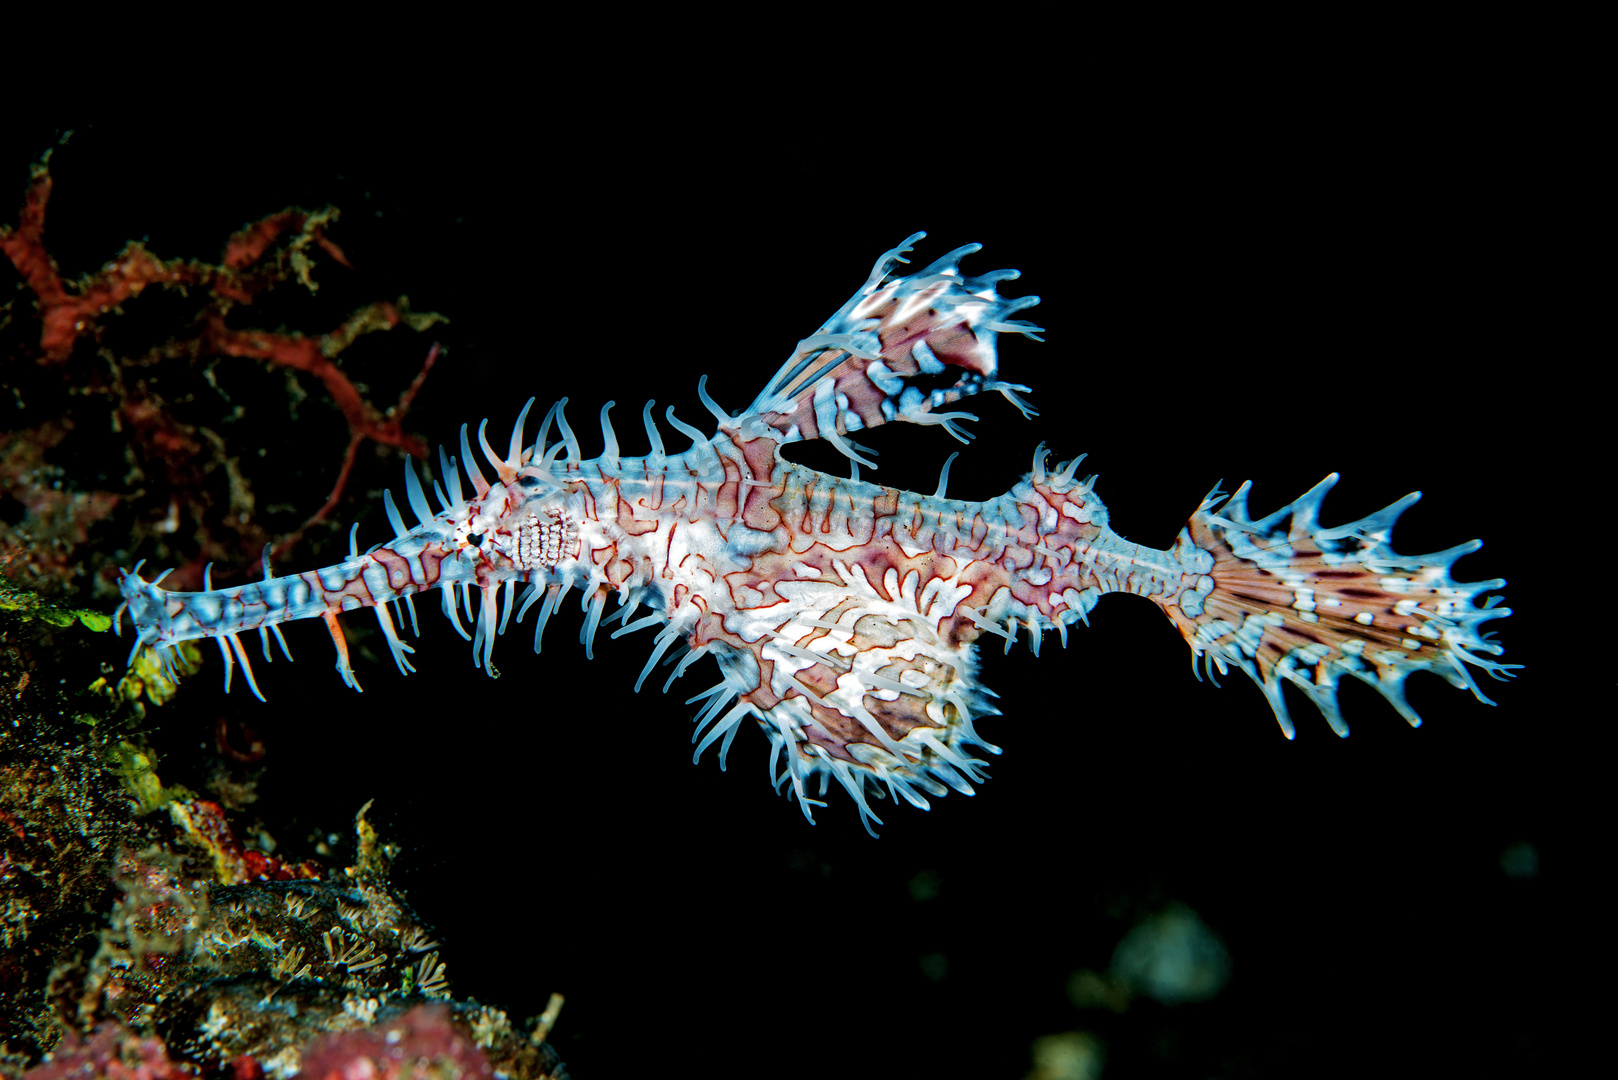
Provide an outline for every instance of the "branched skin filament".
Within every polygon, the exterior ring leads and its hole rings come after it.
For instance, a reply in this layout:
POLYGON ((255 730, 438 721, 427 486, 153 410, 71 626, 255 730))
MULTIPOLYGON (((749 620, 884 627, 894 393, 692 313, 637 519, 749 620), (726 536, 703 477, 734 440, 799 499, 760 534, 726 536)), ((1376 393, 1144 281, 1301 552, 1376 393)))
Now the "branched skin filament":
POLYGON ((1239 667, 1259 684, 1288 738, 1293 731, 1280 683, 1299 685, 1341 735, 1348 731, 1336 707, 1336 683, 1346 673, 1372 684, 1414 724, 1402 685, 1413 670, 1432 670, 1483 699, 1468 666, 1505 678, 1511 667, 1486 658, 1502 651, 1477 625, 1510 613, 1485 594, 1505 582, 1455 583, 1448 567, 1477 542, 1425 557, 1400 556, 1387 545, 1388 530, 1413 496, 1361 521, 1324 529, 1318 507, 1335 476, 1263 520, 1248 517, 1245 483, 1231 498, 1211 492, 1167 551, 1133 544, 1112 531, 1092 478, 1076 479, 1082 456, 1048 471, 1042 445, 1025 477, 1006 494, 980 503, 947 498, 948 462, 933 495, 860 481, 859 465, 874 466, 852 433, 890 421, 940 426, 963 441, 970 413, 941 411, 974 394, 996 389, 1029 416, 1023 386, 998 380, 997 333, 1040 330, 1006 317, 1038 299, 1005 300, 994 290, 1013 270, 963 278, 956 265, 972 244, 905 278, 888 276, 920 234, 881 257, 863 289, 788 358, 747 411, 731 417, 698 388, 718 427, 711 437, 667 414, 669 424, 693 442, 684 453, 668 454, 648 401, 642 417, 652 453, 624 458, 605 405, 600 412, 603 453, 587 460, 560 402, 547 413, 534 444, 524 444, 525 405, 502 457, 479 428, 478 443, 496 478, 483 476, 463 425, 458 462, 441 451, 435 513, 412 464, 405 463, 405 494, 418 523, 408 527, 389 492, 384 502, 395 536, 333 567, 275 578, 246 585, 170 594, 129 571, 120 584, 141 645, 166 650, 186 638, 215 637, 226 662, 226 688, 236 661, 258 695, 239 632, 259 629, 265 656, 281 622, 320 616, 332 632, 340 675, 358 691, 336 613, 372 607, 401 673, 414 670, 394 622, 406 613, 419 631, 412 596, 438 588, 444 613, 491 676, 494 639, 538 603, 533 647, 570 590, 580 590, 586 656, 600 627, 620 621, 612 636, 656 628, 652 652, 634 685, 637 692, 660 661, 675 664, 664 691, 702 656, 715 656, 722 680, 686 703, 698 704, 695 759, 718 741, 721 766, 744 719, 754 719, 772 744, 771 775, 810 813, 834 779, 851 795, 868 831, 875 822, 868 796, 888 794, 927 809, 927 795, 972 794, 987 764, 976 752, 1000 753, 976 733, 975 720, 999 713, 977 675, 976 639, 990 633, 1009 647, 1021 631, 1037 655, 1047 630, 1066 636, 1106 592, 1137 593, 1162 607, 1210 672, 1239 667), (851 459, 851 477, 836 477, 785 461, 782 445, 824 437, 851 459), (953 388, 922 394, 912 380, 955 368, 953 388), (603 620, 609 596, 620 608, 603 620))

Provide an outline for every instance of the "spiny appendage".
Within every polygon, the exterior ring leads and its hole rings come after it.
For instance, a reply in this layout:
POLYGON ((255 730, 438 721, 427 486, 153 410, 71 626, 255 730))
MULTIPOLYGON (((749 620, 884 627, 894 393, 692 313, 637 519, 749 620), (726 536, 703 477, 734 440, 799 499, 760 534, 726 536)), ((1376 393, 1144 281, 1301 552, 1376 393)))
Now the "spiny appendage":
POLYGON ((750 715, 757 719, 772 744, 770 775, 777 789, 787 784, 812 822, 811 805, 825 805, 808 790, 818 773, 822 797, 834 778, 852 796, 867 830, 881 821, 872 812, 866 795, 887 793, 927 810, 927 795, 943 796, 950 788, 969 796, 984 778, 985 761, 971 755, 973 748, 1001 752, 975 732, 975 718, 1000 712, 986 700, 993 695, 978 683, 972 647, 942 640, 939 627, 952 627, 954 611, 971 587, 936 578, 922 585, 920 574, 889 571, 879 593, 858 564, 835 564, 840 582, 809 580, 776 584, 785 602, 750 614, 738 637, 758 639, 744 648, 722 641, 710 645, 721 665, 724 681, 690 701, 706 700, 692 741, 701 738, 694 760, 722 736, 721 766, 739 724, 750 715))
POLYGON ((1280 688, 1283 680, 1300 687, 1341 737, 1349 733, 1336 702, 1338 680, 1349 674, 1376 688, 1413 727, 1422 722, 1405 697, 1404 682, 1412 671, 1431 670, 1490 705, 1468 669, 1469 664, 1503 680, 1517 667, 1485 658, 1504 651, 1490 633, 1479 634, 1479 624, 1510 615, 1498 596, 1483 595, 1506 585, 1503 579, 1458 583, 1449 574, 1455 560, 1482 547, 1477 539, 1424 557, 1399 555, 1387 541, 1397 517, 1420 497, 1416 492, 1361 520, 1329 528, 1319 523, 1320 502, 1339 477, 1334 472, 1295 502, 1255 521, 1246 507, 1250 483, 1244 483, 1216 514, 1222 495, 1215 489, 1180 534, 1178 549, 1199 548, 1211 553, 1214 561, 1205 583, 1164 606, 1193 649, 1193 671, 1198 656, 1224 674, 1232 663, 1259 683, 1288 739, 1295 734, 1280 688))
POLYGON ((244 629, 258 629, 265 661, 270 662, 269 636, 273 633, 286 660, 293 659, 278 626, 264 616, 273 603, 286 604, 286 593, 270 583, 268 544, 264 556, 265 582, 214 591, 211 582, 212 563, 204 568, 204 591, 196 593, 168 593, 157 587, 171 571, 165 570, 148 583, 139 574, 143 561, 119 577, 123 600, 114 613, 114 631, 121 636, 121 617, 127 609, 137 636, 125 665, 133 665, 141 648, 151 648, 167 678, 178 683, 180 674, 179 655, 174 646, 181 641, 208 636, 215 638, 225 665, 224 687, 229 692, 235 663, 239 661, 250 690, 261 702, 265 699, 256 682, 249 658, 238 635, 244 629))
POLYGON ((987 390, 998 390, 1028 417, 1035 411, 1017 395, 1029 387, 998 380, 997 334, 1005 331, 1036 338, 1040 327, 1008 317, 1039 302, 1039 297, 1003 298, 996 293, 996 283, 1020 276, 1013 269, 962 278, 957 265, 962 257, 981 249, 977 243, 957 248, 916 274, 888 280, 889 273, 924 233, 918 232, 879 258, 864 286, 813 335, 802 341, 742 417, 745 434, 768 434, 785 441, 825 438, 847 457, 873 468, 876 464, 860 452, 875 454, 843 436, 895 420, 939 425, 963 443, 972 436, 957 421, 978 419, 968 412, 941 412, 942 407, 987 390), (921 375, 940 375, 953 369, 958 378, 952 386, 925 392, 918 384, 921 375))
POLYGON ((972 755, 974 747, 998 756, 1000 748, 984 740, 974 729, 973 718, 1001 713, 982 696, 991 693, 980 686, 968 690, 957 689, 952 696, 972 700, 972 709, 951 707, 897 737, 909 718, 908 704, 897 698, 898 708, 874 706, 863 712, 886 731, 886 746, 857 741, 846 746, 852 760, 838 757, 832 748, 807 737, 815 722, 814 712, 800 698, 781 703, 763 715, 761 723, 771 744, 770 771, 777 792, 788 786, 812 824, 811 805, 823 806, 830 781, 834 777, 854 801, 865 830, 875 837, 873 826, 883 824, 871 809, 866 795, 906 800, 923 811, 931 808, 923 793, 943 797, 951 789, 968 796, 975 794, 972 784, 985 782, 988 762, 972 755), (808 785, 819 775, 818 799, 808 794, 808 785))
MULTIPOLYGON (((564 414, 565 397, 547 413, 535 442, 525 447, 522 428, 534 401, 530 399, 516 420, 504 458, 487 442, 487 419, 478 429, 478 443, 497 478, 491 483, 475 460, 466 425, 461 430, 459 459, 440 448, 438 478, 430 483, 440 508, 436 513, 411 461, 404 461, 405 500, 417 521, 409 525, 390 491, 384 491, 384 509, 395 536, 361 554, 351 530, 348 559, 336 565, 283 577, 272 575, 266 545, 263 581, 214 591, 207 571, 204 592, 170 592, 157 587, 168 572, 148 583, 139 576, 139 566, 122 574, 120 615, 128 609, 137 634, 134 650, 150 646, 172 672, 169 646, 190 638, 215 637, 226 661, 226 690, 238 659, 255 694, 260 694, 237 634, 257 628, 265 641, 273 633, 287 653, 278 623, 305 618, 322 618, 333 638, 337 669, 346 684, 360 691, 337 615, 358 607, 372 607, 400 673, 410 674, 412 647, 401 640, 395 621, 407 612, 412 633, 421 633, 412 595, 435 588, 441 591, 442 611, 457 633, 472 644, 474 665, 494 677, 493 645, 516 611, 518 621, 542 599, 533 645, 538 653, 544 627, 571 587, 578 586, 588 617, 582 639, 589 657, 608 584, 597 567, 580 565, 580 505, 588 483, 669 475, 717 484, 725 479, 724 469, 708 438, 667 411, 670 425, 693 441, 690 450, 668 454, 646 403, 643 419, 653 453, 644 459, 621 459, 606 405, 601 409, 604 455, 588 462, 564 414), (519 606, 514 590, 520 581, 529 586, 519 606), (553 422, 562 438, 546 449, 553 422), (474 490, 463 490, 462 471, 474 490), (482 604, 474 611, 473 592, 482 604)), ((632 612, 642 591, 617 582, 619 601, 632 612)))
MULTIPOLYGON (((384 507, 395 537, 360 554, 357 548, 357 525, 350 531, 348 558, 340 564, 285 577, 272 575, 269 544, 263 553, 264 580, 215 591, 211 584, 211 566, 205 571, 203 592, 168 592, 157 588, 168 572, 147 583, 139 575, 140 565, 121 575, 122 611, 128 609, 137 635, 130 660, 141 647, 152 647, 166 668, 172 668, 171 645, 196 637, 215 637, 225 661, 225 689, 229 690, 234 662, 239 660, 253 694, 263 700, 238 634, 245 630, 259 630, 265 659, 269 660, 268 636, 274 634, 288 660, 291 656, 277 623, 305 618, 322 618, 333 638, 338 673, 356 692, 362 689, 349 662, 347 644, 336 615, 360 607, 371 607, 402 675, 415 670, 407 657, 415 650, 400 639, 389 606, 405 605, 413 632, 420 633, 412 594, 434 587, 442 588, 446 615, 463 637, 474 642, 474 659, 487 668, 498 609, 492 584, 482 586, 484 609, 475 621, 479 635, 467 634, 455 614, 455 589, 463 589, 463 603, 471 617, 469 587, 479 584, 475 557, 486 530, 491 552, 538 559, 548 535, 537 520, 500 533, 477 520, 474 506, 491 491, 471 456, 463 426, 461 459, 477 494, 471 503, 463 496, 457 460, 440 452, 442 484, 432 484, 442 512, 432 511, 419 477, 407 458, 404 467, 406 499, 419 524, 407 527, 390 492, 384 492, 384 507), (477 536, 480 544, 468 544, 467 535, 477 536)), ((529 479, 517 475, 535 451, 522 449, 521 432, 532 398, 517 420, 506 459, 496 457, 480 427, 479 442, 503 483, 529 479)), ((511 581, 507 589, 506 617, 511 610, 511 581)), ((536 480, 518 485, 523 489, 540 484, 536 480)), ((543 433, 536 450, 543 453, 543 433)))
MULTIPOLYGON (((600 565, 583 557, 581 528, 589 523, 601 539, 612 527, 594 518, 602 506, 615 505, 620 484, 721 483, 726 471, 708 437, 666 409, 667 423, 693 443, 685 452, 669 453, 651 415, 655 402, 646 401, 641 417, 652 452, 644 458, 623 457, 609 413, 615 402, 607 401, 598 414, 603 443, 602 455, 586 461, 579 439, 565 417, 565 397, 547 413, 534 446, 519 453, 523 417, 519 417, 506 463, 495 458, 480 428, 479 439, 504 484, 521 489, 508 513, 489 513, 487 526, 474 519, 471 527, 484 529, 485 551, 498 551, 507 597, 502 615, 491 583, 482 584, 483 604, 474 635, 464 633, 447 602, 445 610, 461 635, 474 643, 474 663, 493 675, 492 650, 495 636, 504 633, 513 608, 515 584, 526 581, 528 587, 515 611, 518 624, 536 602, 541 602, 534 633, 534 652, 540 653, 544 629, 572 587, 580 589, 580 606, 585 615, 579 638, 589 660, 598 628, 620 619, 627 624, 612 637, 663 620, 661 613, 629 623, 629 618, 643 601, 659 612, 663 598, 638 580, 610 580, 600 565), (613 591, 618 595, 619 611, 604 621, 604 607, 613 591), (561 439, 548 451, 545 446, 554 420, 561 439)), ((660 633, 654 653, 659 659, 670 646, 671 638, 660 633)), ((701 384, 698 395, 716 415, 723 415, 701 384)), ((463 427, 462 455, 471 455, 463 427)), ((481 477, 473 479, 482 498, 481 477)), ((471 617, 469 598, 462 604, 471 617)))

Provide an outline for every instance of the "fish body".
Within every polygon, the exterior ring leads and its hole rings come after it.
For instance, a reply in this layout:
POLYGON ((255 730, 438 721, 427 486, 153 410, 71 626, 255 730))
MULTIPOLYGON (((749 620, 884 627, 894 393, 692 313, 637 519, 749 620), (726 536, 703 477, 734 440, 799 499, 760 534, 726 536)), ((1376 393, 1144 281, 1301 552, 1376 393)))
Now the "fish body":
POLYGON ((698 704, 695 759, 718 741, 721 765, 744 722, 754 720, 772 744, 771 776, 810 814, 834 780, 851 795, 868 830, 876 822, 868 796, 885 793, 927 809, 927 795, 971 794, 995 748, 978 734, 975 722, 998 711, 978 677, 977 640, 1025 638, 1037 655, 1048 632, 1062 638, 1108 592, 1132 592, 1160 605, 1210 672, 1240 668, 1261 687, 1287 737, 1294 729, 1280 686, 1292 681, 1345 736, 1335 691, 1344 674, 1369 682, 1415 725, 1402 685, 1413 670, 1432 670, 1485 700, 1469 668, 1510 675, 1480 623, 1510 614, 1491 593, 1505 582, 1455 583, 1449 567, 1477 541, 1421 558, 1395 554, 1387 535, 1414 495, 1360 521, 1325 528, 1318 511, 1335 473, 1293 503, 1260 519, 1249 516, 1246 483, 1228 498, 1213 490, 1167 550, 1131 543, 1112 530, 1093 478, 1078 478, 1082 456, 1051 467, 1042 444, 1024 478, 1003 495, 976 503, 947 497, 949 464, 930 495, 861 480, 859 466, 875 467, 854 433, 890 422, 936 425, 965 442, 963 400, 996 390, 1029 416, 1025 387, 999 379, 996 336, 1041 329, 1009 317, 1038 299, 1000 297, 996 288, 1016 271, 964 277, 957 266, 972 244, 909 276, 891 276, 921 233, 881 257, 863 287, 788 358, 749 407, 733 417, 698 388, 718 427, 712 436, 665 414, 691 448, 668 453, 648 402, 641 414, 652 453, 623 456, 606 404, 599 413, 604 452, 588 460, 559 402, 527 444, 524 407, 502 457, 479 428, 478 445, 495 476, 484 476, 463 425, 459 461, 441 452, 436 512, 408 460, 404 492, 417 523, 408 526, 389 492, 384 502, 395 537, 329 568, 272 578, 250 584, 196 593, 167 592, 130 570, 120 585, 141 645, 165 650, 184 639, 215 637, 230 672, 237 661, 257 694, 240 632, 276 633, 283 621, 321 616, 333 634, 342 678, 359 690, 336 615, 370 606, 403 674, 414 670, 394 616, 418 626, 412 597, 436 588, 445 614, 473 647, 474 662, 492 677, 494 640, 535 608, 534 652, 550 617, 576 588, 586 614, 580 636, 589 656, 598 632, 654 631, 651 654, 633 686, 638 692, 661 663, 672 666, 663 690, 708 654, 717 659, 721 680, 687 702, 698 704), (784 445, 823 438, 850 459, 850 476, 834 476, 786 460, 784 445))

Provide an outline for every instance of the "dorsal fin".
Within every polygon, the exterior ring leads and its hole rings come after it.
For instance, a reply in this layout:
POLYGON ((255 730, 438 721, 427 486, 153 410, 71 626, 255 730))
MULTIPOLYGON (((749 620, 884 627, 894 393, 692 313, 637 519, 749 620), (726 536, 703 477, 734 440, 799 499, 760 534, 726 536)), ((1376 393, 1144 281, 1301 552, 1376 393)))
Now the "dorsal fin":
POLYGON ((1012 313, 1038 303, 1039 297, 1003 298, 995 292, 996 283, 1019 276, 1013 269, 964 278, 957 267, 961 258, 980 249, 976 243, 957 248, 917 273, 889 280, 889 274, 925 233, 917 232, 878 259, 865 285, 823 325, 800 343, 741 419, 763 424, 785 441, 825 438, 846 455, 868 465, 841 436, 890 421, 941 425, 964 443, 970 436, 955 421, 977 418, 969 413, 944 411, 944 407, 985 390, 999 390, 1028 416, 1034 411, 1016 395, 1028 387, 999 381, 996 337, 1001 331, 1035 336, 1041 327, 1008 318, 1012 313), (922 376, 957 374, 953 384, 928 391, 919 386, 922 376))

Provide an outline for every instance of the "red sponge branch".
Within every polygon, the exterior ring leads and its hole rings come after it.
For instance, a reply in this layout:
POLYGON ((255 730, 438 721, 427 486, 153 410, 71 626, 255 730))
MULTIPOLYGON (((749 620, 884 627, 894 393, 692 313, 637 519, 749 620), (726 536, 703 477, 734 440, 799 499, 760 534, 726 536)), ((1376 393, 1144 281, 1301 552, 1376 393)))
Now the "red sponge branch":
MULTIPOLYGON (((316 339, 303 336, 231 329, 217 316, 209 317, 204 337, 205 349, 225 355, 253 357, 309 373, 319 379, 347 421, 352 438, 368 439, 400 449, 418 458, 425 457, 428 445, 420 437, 402 432, 403 408, 396 408, 386 417, 364 399, 350 380, 326 353, 326 348, 340 333, 316 339)), ((393 304, 382 303, 370 306, 345 323, 345 327, 358 320, 380 319, 390 327, 399 321, 400 314, 393 304)), ((413 388, 418 385, 437 358, 438 348, 435 344, 413 388)), ((407 390, 403 403, 406 407, 414 390, 407 390)))
POLYGON ((96 318, 155 283, 169 286, 198 284, 205 279, 207 269, 196 264, 166 263, 150 254, 139 243, 131 243, 98 274, 82 282, 76 292, 71 293, 43 242, 45 212, 54 183, 45 165, 35 165, 17 227, 0 226, 0 248, 36 295, 42 323, 40 363, 63 363, 70 357, 75 341, 92 327, 96 318))
MULTIPOLYGON (((63 369, 65 383, 114 394, 121 400, 118 411, 146 461, 162 461, 168 486, 154 492, 161 500, 148 516, 158 536, 182 530, 181 517, 190 517, 206 536, 209 506, 224 509, 223 523, 257 553, 265 538, 260 525, 247 519, 253 504, 250 484, 218 436, 173 439, 193 430, 173 417, 167 405, 138 372, 163 359, 206 355, 251 358, 312 375, 344 418, 350 435, 330 498, 297 531, 275 543, 276 554, 285 554, 310 528, 334 513, 354 470, 359 447, 368 440, 423 459, 429 450, 425 440, 404 430, 405 417, 440 353, 436 344, 393 407, 377 408, 345 371, 338 358, 361 335, 405 325, 420 333, 444 318, 436 313, 411 311, 408 297, 372 303, 353 311, 326 333, 236 328, 232 313, 290 278, 315 293, 314 255, 353 269, 343 250, 324 234, 339 212, 331 206, 311 211, 290 206, 252 222, 227 238, 218 265, 202 260, 164 260, 133 241, 94 273, 66 279, 45 241, 46 215, 54 185, 47 156, 33 167, 16 225, 0 225, 0 249, 34 295, 40 323, 38 365, 63 369), (76 348, 83 337, 102 344, 102 324, 151 285, 179 289, 196 298, 196 311, 177 335, 136 357, 120 360, 103 347, 93 367, 85 367, 92 350, 76 348), (202 489, 210 471, 231 477, 229 504, 202 489), (114 364, 112 379, 107 381, 103 361, 114 364)), ((202 542, 203 554, 213 559, 218 554, 211 538, 202 542)))

